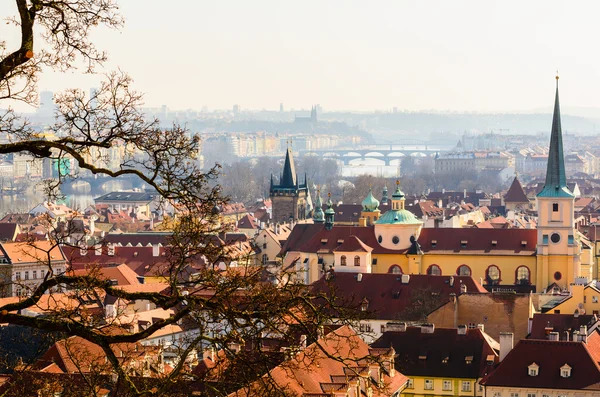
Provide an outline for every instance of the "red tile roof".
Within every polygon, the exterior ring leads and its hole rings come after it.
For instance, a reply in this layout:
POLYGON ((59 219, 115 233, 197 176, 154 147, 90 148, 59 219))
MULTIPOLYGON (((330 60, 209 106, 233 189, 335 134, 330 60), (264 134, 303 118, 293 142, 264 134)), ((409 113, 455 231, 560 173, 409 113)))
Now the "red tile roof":
POLYGON ((527 339, 542 339, 547 340, 549 332, 558 332, 561 340, 565 340, 565 331, 569 332, 569 340, 572 340, 573 332, 575 331, 579 331, 581 326, 585 325, 589 328, 599 320, 595 315, 580 315, 576 316, 572 314, 546 314, 536 313, 533 317, 530 334, 527 339))
POLYGON ((487 362, 488 355, 493 359, 493 363, 498 363, 498 356, 496 351, 499 347, 496 341, 478 329, 468 329, 465 334, 458 334, 458 329, 448 328, 435 328, 432 334, 423 332, 421 327, 407 327, 405 331, 387 331, 376 341, 372 343, 372 347, 393 347, 397 354, 396 362, 396 368, 408 376, 423 376, 453 378, 463 378, 478 379, 494 367, 487 362))
POLYGON ((335 248, 334 251, 347 252, 371 252, 373 249, 365 244, 358 238, 352 235, 347 239, 345 239, 343 243, 335 248))
POLYGON ((587 338, 587 343, 581 342, 552 341, 532 339, 525 339, 520 341, 489 376, 481 382, 487 386, 512 387, 572 390, 587 390, 600 391, 600 369, 598 362, 600 358, 596 355, 599 349, 600 337, 597 333, 587 338), (560 377, 560 368, 567 363, 572 369, 570 377, 560 377), (528 366, 535 362, 539 367, 538 376, 529 376, 528 371, 528 366))
POLYGON ((409 282, 403 283, 401 274, 381 273, 363 273, 359 282, 357 273, 346 273, 336 272, 329 281, 324 277, 312 284, 311 288, 315 294, 329 294, 333 286, 337 298, 349 307, 358 307, 366 299, 368 303, 366 317, 390 321, 400 318, 404 320, 419 320, 411 317, 415 315, 414 311, 409 311, 415 303, 414 292, 429 291, 436 294, 435 299, 441 304, 447 302, 451 294, 460 295, 461 291, 461 285, 466 285, 468 293, 489 293, 483 287, 470 276, 453 276, 453 286, 449 285, 451 277, 447 276, 419 275, 405 275, 409 282))
POLYGON ((461 229, 451 228, 423 228, 419 237, 418 241, 424 253, 449 254, 461 253, 489 255, 535 255, 537 240, 537 229, 488 229, 466 228, 461 229))

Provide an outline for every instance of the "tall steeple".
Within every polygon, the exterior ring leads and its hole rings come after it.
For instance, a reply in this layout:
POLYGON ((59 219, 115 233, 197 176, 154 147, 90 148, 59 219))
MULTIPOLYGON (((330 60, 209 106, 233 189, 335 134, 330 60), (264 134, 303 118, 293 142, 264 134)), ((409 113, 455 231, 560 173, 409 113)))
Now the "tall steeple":
POLYGON ((291 147, 289 145, 286 152, 286 156, 284 165, 282 178, 280 182, 280 187, 292 188, 296 187, 297 183, 297 176, 291 151, 291 147))
POLYGON ((560 110, 559 101, 558 82, 559 78, 557 74, 556 79, 556 89, 554 110, 552 124, 551 137, 548 158, 546 178, 544 187, 537 197, 549 197, 572 196, 572 194, 569 190, 566 183, 566 175, 564 163, 564 158, 562 136, 560 110))
POLYGON ((335 211, 333 208, 333 203, 331 199, 331 193, 328 193, 327 209, 324 211, 325 217, 325 228, 326 230, 330 230, 332 229, 334 225, 334 221, 335 211))

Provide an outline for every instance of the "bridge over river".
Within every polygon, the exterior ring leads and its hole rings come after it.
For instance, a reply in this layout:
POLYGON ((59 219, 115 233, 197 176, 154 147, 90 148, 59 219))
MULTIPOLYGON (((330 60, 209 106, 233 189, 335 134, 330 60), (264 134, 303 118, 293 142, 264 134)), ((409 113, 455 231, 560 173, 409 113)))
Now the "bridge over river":
POLYGON ((395 144, 381 144, 367 145, 344 148, 318 149, 314 150, 306 149, 297 152, 300 157, 309 156, 317 156, 325 158, 333 158, 342 161, 345 165, 349 165, 354 160, 378 159, 384 162, 386 166, 391 165, 392 161, 397 160, 399 161, 407 156, 418 157, 434 156, 437 154, 450 151, 452 147, 436 143, 417 141, 399 145, 395 144))

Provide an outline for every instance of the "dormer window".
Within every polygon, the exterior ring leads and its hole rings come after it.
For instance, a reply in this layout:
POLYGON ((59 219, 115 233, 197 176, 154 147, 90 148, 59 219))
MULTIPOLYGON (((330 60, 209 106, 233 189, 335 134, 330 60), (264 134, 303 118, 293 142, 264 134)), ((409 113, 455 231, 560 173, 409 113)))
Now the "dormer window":
POLYGON ((560 376, 564 378, 569 378, 571 375, 571 369, 572 369, 569 365, 565 363, 560 369, 560 376))
POLYGON ((434 247, 436 247, 437 243, 437 240, 432 240, 431 242, 431 246, 434 247))
POLYGON ((472 364, 473 360, 473 356, 466 356, 465 359, 465 363, 468 365, 472 364))
POLYGON ((492 240, 491 242, 492 246, 496 246, 497 244, 497 240, 492 240))
POLYGON ((461 248, 466 248, 467 244, 467 240, 462 240, 461 243, 461 248))
POLYGON ((539 367, 534 361, 532 364, 528 366, 528 375, 531 376, 538 376, 539 371, 539 367))

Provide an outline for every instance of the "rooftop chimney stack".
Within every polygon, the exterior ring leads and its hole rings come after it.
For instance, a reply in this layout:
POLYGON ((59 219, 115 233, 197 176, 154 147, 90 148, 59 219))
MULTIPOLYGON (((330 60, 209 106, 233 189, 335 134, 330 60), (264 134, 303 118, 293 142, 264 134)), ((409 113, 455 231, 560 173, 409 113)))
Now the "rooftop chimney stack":
POLYGON ((514 345, 514 336, 512 332, 501 332, 499 337, 500 347, 500 358, 499 356, 500 362, 501 362, 512 349, 514 345))

